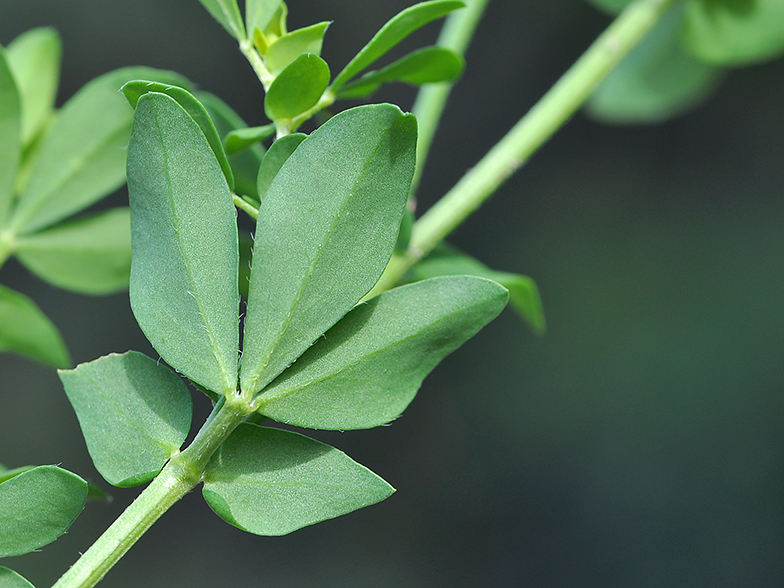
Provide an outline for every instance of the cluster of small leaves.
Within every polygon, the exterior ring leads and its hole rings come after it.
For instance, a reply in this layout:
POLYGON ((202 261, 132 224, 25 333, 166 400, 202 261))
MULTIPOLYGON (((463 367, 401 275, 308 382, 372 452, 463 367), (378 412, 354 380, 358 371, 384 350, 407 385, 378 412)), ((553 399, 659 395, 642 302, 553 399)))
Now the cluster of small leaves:
MULTIPOLYGON (((602 121, 616 123, 658 122, 692 109, 711 95, 725 75, 726 69, 769 60, 784 55, 784 3, 779 0, 689 0, 675 5, 645 40, 636 47, 599 87, 587 105, 588 114, 602 121)), ((611 13, 620 12, 631 0, 589 0, 595 5, 611 13)))
MULTIPOLYGON (((59 75, 61 47, 59 37, 51 28, 33 29, 14 40, 6 49, 0 48, 0 266, 12 254, 35 275, 56 286, 85 294, 103 294, 127 288, 131 253, 128 208, 120 208, 73 217, 122 185, 125 180, 125 157, 133 111, 116 91, 124 82, 141 77, 188 85, 176 74, 138 67, 121 69, 92 80, 56 113, 54 107, 59 75)), ((70 365, 68 352, 57 329, 30 298, 0 285, 0 351, 12 351, 60 368, 70 365)))

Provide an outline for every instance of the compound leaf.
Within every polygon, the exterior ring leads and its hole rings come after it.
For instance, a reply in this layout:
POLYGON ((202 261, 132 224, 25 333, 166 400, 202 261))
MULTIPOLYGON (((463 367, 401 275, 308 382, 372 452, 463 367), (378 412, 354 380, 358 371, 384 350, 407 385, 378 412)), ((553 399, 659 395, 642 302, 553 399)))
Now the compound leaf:
POLYGON ((264 57, 265 63, 269 71, 275 76, 279 75, 282 71, 300 55, 304 53, 310 53, 320 56, 325 33, 330 23, 325 21, 317 24, 290 32, 280 37, 271 44, 266 51, 264 57))
POLYGON ((475 334, 502 311, 508 299, 507 290, 493 281, 469 276, 435 278, 394 289, 354 308, 262 392, 260 413, 276 420, 304 427, 323 429, 358 429, 378 426, 397 418, 413 399, 423 380, 441 360, 475 334))
POLYGON ((381 104, 350 109, 333 117, 302 142, 281 168, 261 203, 257 224, 245 333, 241 379, 243 392, 255 393, 265 386, 346 313, 374 285, 387 263, 395 244, 414 169, 416 137, 416 119, 411 115, 404 115, 396 106, 381 104))
POLYGON ((0 566, 0 588, 34 588, 34 586, 19 574, 7 568, 0 566))
POLYGON ((70 363, 70 357, 63 341, 56 328, 31 299, 19 293, 0 285, 0 351, 11 351, 56 367, 67 367, 70 363))
POLYGON ((199 0, 201 3, 220 24, 238 41, 242 41, 246 38, 246 34, 239 8, 236 0, 199 0))
POLYGON ((55 466, 39 466, 16 476, 0 484, 0 558, 25 554, 52 542, 65 532, 84 508, 87 494, 87 483, 77 475, 55 466))
POLYGON ((264 198, 273 180, 287 159, 307 136, 301 133, 295 133, 284 136, 275 141, 265 155, 260 167, 257 179, 257 189, 260 200, 264 198))
POLYGON ((204 497, 215 513, 234 526, 257 535, 283 535, 308 525, 339 516, 381 501, 393 493, 394 489, 382 479, 335 448, 296 433, 243 423, 231 435, 215 454, 205 472, 204 497))
POLYGON ((190 428, 192 408, 190 395, 183 381, 167 367, 138 352, 131 351, 121 355, 112 354, 58 373, 79 421, 88 449, 96 468, 106 481, 116 486, 125 487, 135 486, 152 480, 183 443, 190 428))
POLYGON ((330 72, 327 63, 317 55, 307 53, 299 56, 284 69, 271 85, 265 97, 264 106, 266 116, 273 120, 291 119, 313 107, 319 100, 329 83, 330 72))
POLYGON ((22 117, 20 97, 15 80, 4 51, 0 46, 0 228, 4 228, 11 207, 15 182, 21 154, 21 125, 22 117))
POLYGON ((118 208, 78 218, 34 234, 22 237, 17 242, 17 257, 29 270, 45 280, 59 287, 87 294, 106 294, 128 288, 131 260, 130 213, 128 208, 118 208))

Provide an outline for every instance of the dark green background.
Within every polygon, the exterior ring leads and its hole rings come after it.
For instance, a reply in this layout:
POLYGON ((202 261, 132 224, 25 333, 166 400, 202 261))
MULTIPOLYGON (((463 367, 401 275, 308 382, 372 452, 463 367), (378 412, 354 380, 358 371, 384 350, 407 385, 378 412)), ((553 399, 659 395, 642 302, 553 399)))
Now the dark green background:
MULTIPOLYGON (((784 254, 784 68, 780 61, 731 72, 717 96, 698 111, 658 127, 602 127, 579 115, 454 236, 453 242, 497 269, 529 274, 539 282, 550 324, 546 338, 534 338, 509 310, 435 370, 404 417, 376 431, 318 434, 386 478, 399 491, 383 504, 279 538, 258 538, 232 528, 213 515, 196 491, 171 510, 110 574, 104 586, 405 587, 519 586, 542 587, 776 587, 784 584, 784 254)), ((176 70, 227 100, 252 124, 263 124, 261 89, 234 44, 196 1, 6 0, 0 4, 0 44, 30 27, 53 24, 65 40, 60 103, 97 74, 125 65, 149 65, 176 70)), ((526 2, 494 0, 467 56, 468 70, 454 94, 422 186, 420 205, 425 207, 443 193, 539 98, 606 25, 608 18, 578 0, 526 2)), ((56 463, 97 481, 68 402, 53 371, 14 356, 0 356, 0 460, 8 465, 56 463)), ((131 348, 151 353, 130 312, 126 294, 93 299, 49 288, 11 261, 0 273, 1 282, 33 297, 59 326, 77 363, 131 348)), ((405 0, 290 0, 291 28, 332 19, 323 54, 336 73, 385 20, 407 4, 405 0)), ((42 552, 3 561, 40 586, 50 585, 137 492, 113 489, 113 504, 91 504, 69 533, 42 552)), ((392 87, 376 96, 410 108, 413 91, 392 87)), ((428 27, 413 43, 430 43, 437 30, 428 27)), ((208 402, 197 398, 202 417, 208 402)))

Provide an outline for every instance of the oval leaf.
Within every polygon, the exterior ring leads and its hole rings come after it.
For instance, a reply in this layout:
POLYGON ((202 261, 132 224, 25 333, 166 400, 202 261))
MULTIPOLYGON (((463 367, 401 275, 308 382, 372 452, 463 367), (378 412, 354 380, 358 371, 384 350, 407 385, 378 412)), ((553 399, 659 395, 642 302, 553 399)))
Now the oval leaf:
POLYGON ((15 572, 7 568, 0 566, 0 588, 35 588, 32 584, 15 572))
POLYGON ((455 10, 465 6, 464 2, 457 0, 433 0, 429 2, 423 2, 405 9, 389 20, 337 76, 332 84, 332 88, 337 91, 346 83, 385 54, 413 32, 428 23, 444 16, 455 10))
POLYGON ((112 354, 78 366, 72 370, 62 370, 58 372, 69 400, 78 418, 88 449, 96 468, 106 481, 115 486, 130 487, 148 482, 156 476, 171 456, 178 451, 189 431, 192 411, 191 397, 183 381, 167 367, 138 352, 131 351, 121 355, 112 354))
POLYGON ((296 30, 286 34, 279 38, 270 45, 266 51, 264 57, 265 64, 272 75, 277 76, 291 63, 299 56, 304 53, 310 53, 320 56, 325 33, 330 23, 324 22, 296 30))
POLYGON ((128 208, 118 208, 70 221, 35 234, 20 238, 17 247, 17 257, 29 270, 45 280, 59 287, 87 294, 106 294, 128 288, 131 260, 130 212, 128 208))
POLYGON ((246 37, 245 30, 240 12, 236 0, 199 0, 201 3, 210 13, 233 37, 239 41, 243 41, 246 37))
POLYGON ((283 535, 308 525, 339 516, 384 500, 394 492, 393 488, 377 475, 334 448, 296 433, 243 423, 231 435, 214 455, 205 472, 203 493, 206 501, 219 516, 234 526, 257 535, 283 535))
POLYGON ((307 136, 301 133, 294 133, 282 137, 273 143, 262 161, 257 179, 257 187, 259 199, 263 199, 267 192, 273 180, 280 170, 281 167, 299 145, 307 136))
POLYGON ((238 289, 238 240, 235 210, 225 178, 211 148, 197 124, 174 99, 164 94, 150 93, 139 98, 128 153, 128 175, 133 253, 130 287, 131 306, 140 326, 154 347, 171 366, 212 391, 226 394, 236 389, 237 372, 239 294, 238 289))
POLYGON ((61 337, 56 328, 31 299, 19 293, 0 285, 0 351, 11 351, 56 367, 66 367, 70 365, 70 357, 61 337))
POLYGON ((391 105, 373 105, 347 110, 333 117, 300 144, 280 170, 261 204, 257 225, 246 322, 241 379, 243 392, 252 394, 264 387, 349 310, 375 283, 386 265, 394 247, 414 170, 416 137, 416 119, 391 105))
POLYGON ((375 427, 389 422, 400 415, 413 399, 423 380, 441 360, 475 334, 502 311, 509 297, 506 289, 492 281, 474 277, 461 276, 431 279, 391 290, 353 309, 298 359, 294 365, 284 372, 262 393, 260 413, 275 420, 309 428, 343 430, 375 427))
POLYGON ((266 115, 272 120, 291 119, 313 107, 319 100, 329 83, 330 71, 325 61, 315 54, 302 54, 286 67, 271 85, 266 95, 264 105, 266 115))
POLYGON ((21 103, 15 80, 5 55, 5 51, 0 46, 0 230, 4 227, 8 218, 13 198, 14 185, 21 155, 21 134, 22 122, 21 103))
POLYGON ((31 552, 54 541, 66 531, 84 508, 87 494, 87 483, 75 474, 54 466, 39 466, 0 484, 0 557, 16 556, 31 552))
POLYGON ((225 141, 226 152, 230 155, 241 151, 275 134, 276 129, 272 123, 264 126, 242 128, 230 131, 226 136, 225 141))

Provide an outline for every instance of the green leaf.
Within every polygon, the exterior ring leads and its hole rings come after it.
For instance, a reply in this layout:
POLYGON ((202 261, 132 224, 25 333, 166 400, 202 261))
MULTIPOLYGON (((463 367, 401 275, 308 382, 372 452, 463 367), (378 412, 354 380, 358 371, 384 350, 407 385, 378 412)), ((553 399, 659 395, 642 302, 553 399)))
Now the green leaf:
POLYGON ((291 119, 316 105, 329 83, 330 73, 327 63, 316 54, 302 54, 283 70, 270 87, 265 97, 264 105, 265 113, 271 120, 291 119))
POLYGON ((246 27, 248 35, 252 36, 254 30, 264 31, 281 5, 281 0, 246 0, 245 8, 246 16, 246 27))
POLYGON ((22 104, 22 141, 25 146, 37 136, 52 116, 58 86, 62 46, 58 33, 53 28, 38 28, 26 32, 15 39, 7 48, 8 61, 18 86, 22 104))
POLYGON ((413 32, 431 21, 442 17, 455 10, 465 6, 464 2, 457 0, 431 0, 433 1, 419 3, 403 10, 385 24, 368 43, 349 63, 338 75, 332 84, 332 88, 337 91, 347 82, 381 57, 413 32))
POLYGON ((12 229, 19 234, 28 234, 49 226, 83 209, 120 187, 125 182, 125 164, 133 110, 118 90, 127 81, 143 78, 176 84, 188 83, 174 73, 146 68, 134 67, 116 70, 91 81, 66 103, 53 126, 46 134, 31 169, 31 179, 20 196, 12 221, 12 229))
POLYGON ((112 354, 58 373, 79 421, 90 455, 98 471, 110 485, 129 487, 145 483, 155 478, 165 464, 180 448, 190 428, 192 407, 190 395, 184 382, 169 368, 138 352, 131 351, 121 355, 112 354))
POLYGON ((680 43, 680 29, 684 10, 678 9, 668 12, 645 39, 617 66, 596 90, 586 106, 586 112, 592 117, 601 121, 619 124, 660 122, 686 112, 706 99, 717 86, 722 76, 721 71, 696 59, 685 52, 680 43))
POLYGON ((77 475, 54 466, 39 466, 0 484, 0 557, 5 557, 25 554, 52 542, 65 532, 84 508, 87 494, 87 483, 77 475))
POLYGON ((149 93, 139 98, 128 153, 128 175, 133 253, 130 286, 131 306, 140 326, 154 347, 171 366, 214 392, 227 394, 236 390, 237 372, 239 296, 238 291, 238 242, 235 210, 225 178, 211 148, 197 124, 175 100, 165 94, 149 93))
POLYGON ((409 246, 412 234, 415 217, 414 212, 407 206, 404 212, 395 247, 395 252, 401 254, 405 254, 409 246))
POLYGON ((243 423, 231 435, 214 455, 205 472, 203 494, 210 507, 222 518, 236 527, 258 535, 280 536, 309 525, 342 515, 384 500, 395 491, 392 487, 371 471, 355 462, 339 450, 296 433, 243 423))
POLYGON ((687 47, 696 57, 709 63, 720 65, 741 65, 769 60, 784 54, 784 3, 780 0, 692 0, 687 6, 683 29, 683 38, 687 47))
POLYGON ((111 502, 113 499, 108 493, 98 486, 92 483, 88 483, 88 489, 87 500, 106 502, 111 502))
POLYGON ((416 119, 411 115, 405 115, 395 106, 381 104, 350 109, 333 117, 302 142, 281 168, 261 204, 257 225, 245 332, 241 379, 243 392, 252 394, 261 389, 289 365, 322 334, 342 317, 377 281, 392 252, 407 199, 415 163, 416 119))
POLYGON ((241 128, 230 131, 226 136, 225 141, 226 152, 230 155, 241 151, 275 134, 276 129, 274 123, 262 126, 241 128))
POLYGON ((70 357, 59 333, 56 328, 31 299, 21 294, 0 285, 0 351, 11 351, 55 367, 66 367, 70 365, 70 357))
POLYGON ((204 106, 188 91, 179 87, 148 81, 137 81, 129 82, 122 87, 123 92, 133 108, 136 108, 139 98, 146 93, 153 92, 165 94, 174 99, 189 115, 197 124, 203 133, 214 153, 223 171, 230 190, 234 190, 234 178, 222 141, 213 122, 204 106))
POLYGON ((323 39, 330 22, 323 22, 285 34, 280 37, 269 46, 265 53, 264 58, 267 69, 275 76, 279 75, 283 70, 299 56, 304 53, 309 53, 320 56, 322 48, 323 39))
POLYGON ((34 588, 34 586, 20 575, 10 569, 0 566, 0 588, 34 588))
POLYGON ((399 416, 413 399, 423 380, 443 358, 461 345, 500 313, 508 301, 508 291, 491 280, 467 276, 430 279, 394 289, 354 308, 261 393, 259 413, 276 420, 302 427, 343 430, 375 427, 387 423, 399 416))
POLYGON ((269 189, 270 185, 282 166, 294 151, 307 136, 301 133, 294 133, 282 137, 273 143, 262 161, 257 179, 257 188, 259 199, 263 199, 269 189))
POLYGON ((344 85, 337 94, 338 98, 354 98, 365 97, 373 93, 385 82, 398 81, 416 85, 431 83, 454 81, 462 72, 465 64, 463 59, 460 55, 449 49, 437 46, 430 46, 415 51, 405 56, 399 60, 380 70, 367 73, 357 81, 344 85))
MULTIPOLYGON (((235 179, 235 191, 240 194, 244 194, 257 198, 256 182, 259 166, 265 151, 261 144, 256 143, 249 148, 233 155, 229 154, 229 159, 235 179)), ((247 124, 227 105, 214 95, 204 92, 198 92, 197 97, 207 110, 214 122, 220 136, 224 138, 224 145, 227 135, 233 130, 246 128, 247 124)))
POLYGON ((589 3, 606 12, 612 14, 616 14, 620 12, 634 0, 588 0, 589 3))
POLYGON ((11 469, 5 468, 4 466, 0 468, 0 484, 20 474, 32 469, 37 466, 24 466, 17 468, 11 469))
POLYGON ((238 41, 242 41, 246 39, 246 34, 241 15, 236 0, 199 0, 201 3, 224 28, 238 41))
POLYGON ((87 294, 107 294, 128 288, 131 258, 130 215, 128 208, 118 208, 78 218, 34 234, 20 238, 17 243, 17 257, 29 270, 45 280, 59 287, 87 294))
POLYGON ((536 334, 542 335, 546 328, 546 323, 539 292, 535 282, 527 276, 493 270, 475 259, 446 244, 441 244, 424 259, 415 265, 411 273, 415 280, 422 280, 442 276, 471 275, 486 278, 497 282, 509 290, 510 304, 518 314, 536 334))
POLYGON ((5 51, 0 46, 0 230, 5 226, 12 203, 15 182, 21 154, 21 122, 22 118, 20 98, 14 78, 5 55, 5 51))

